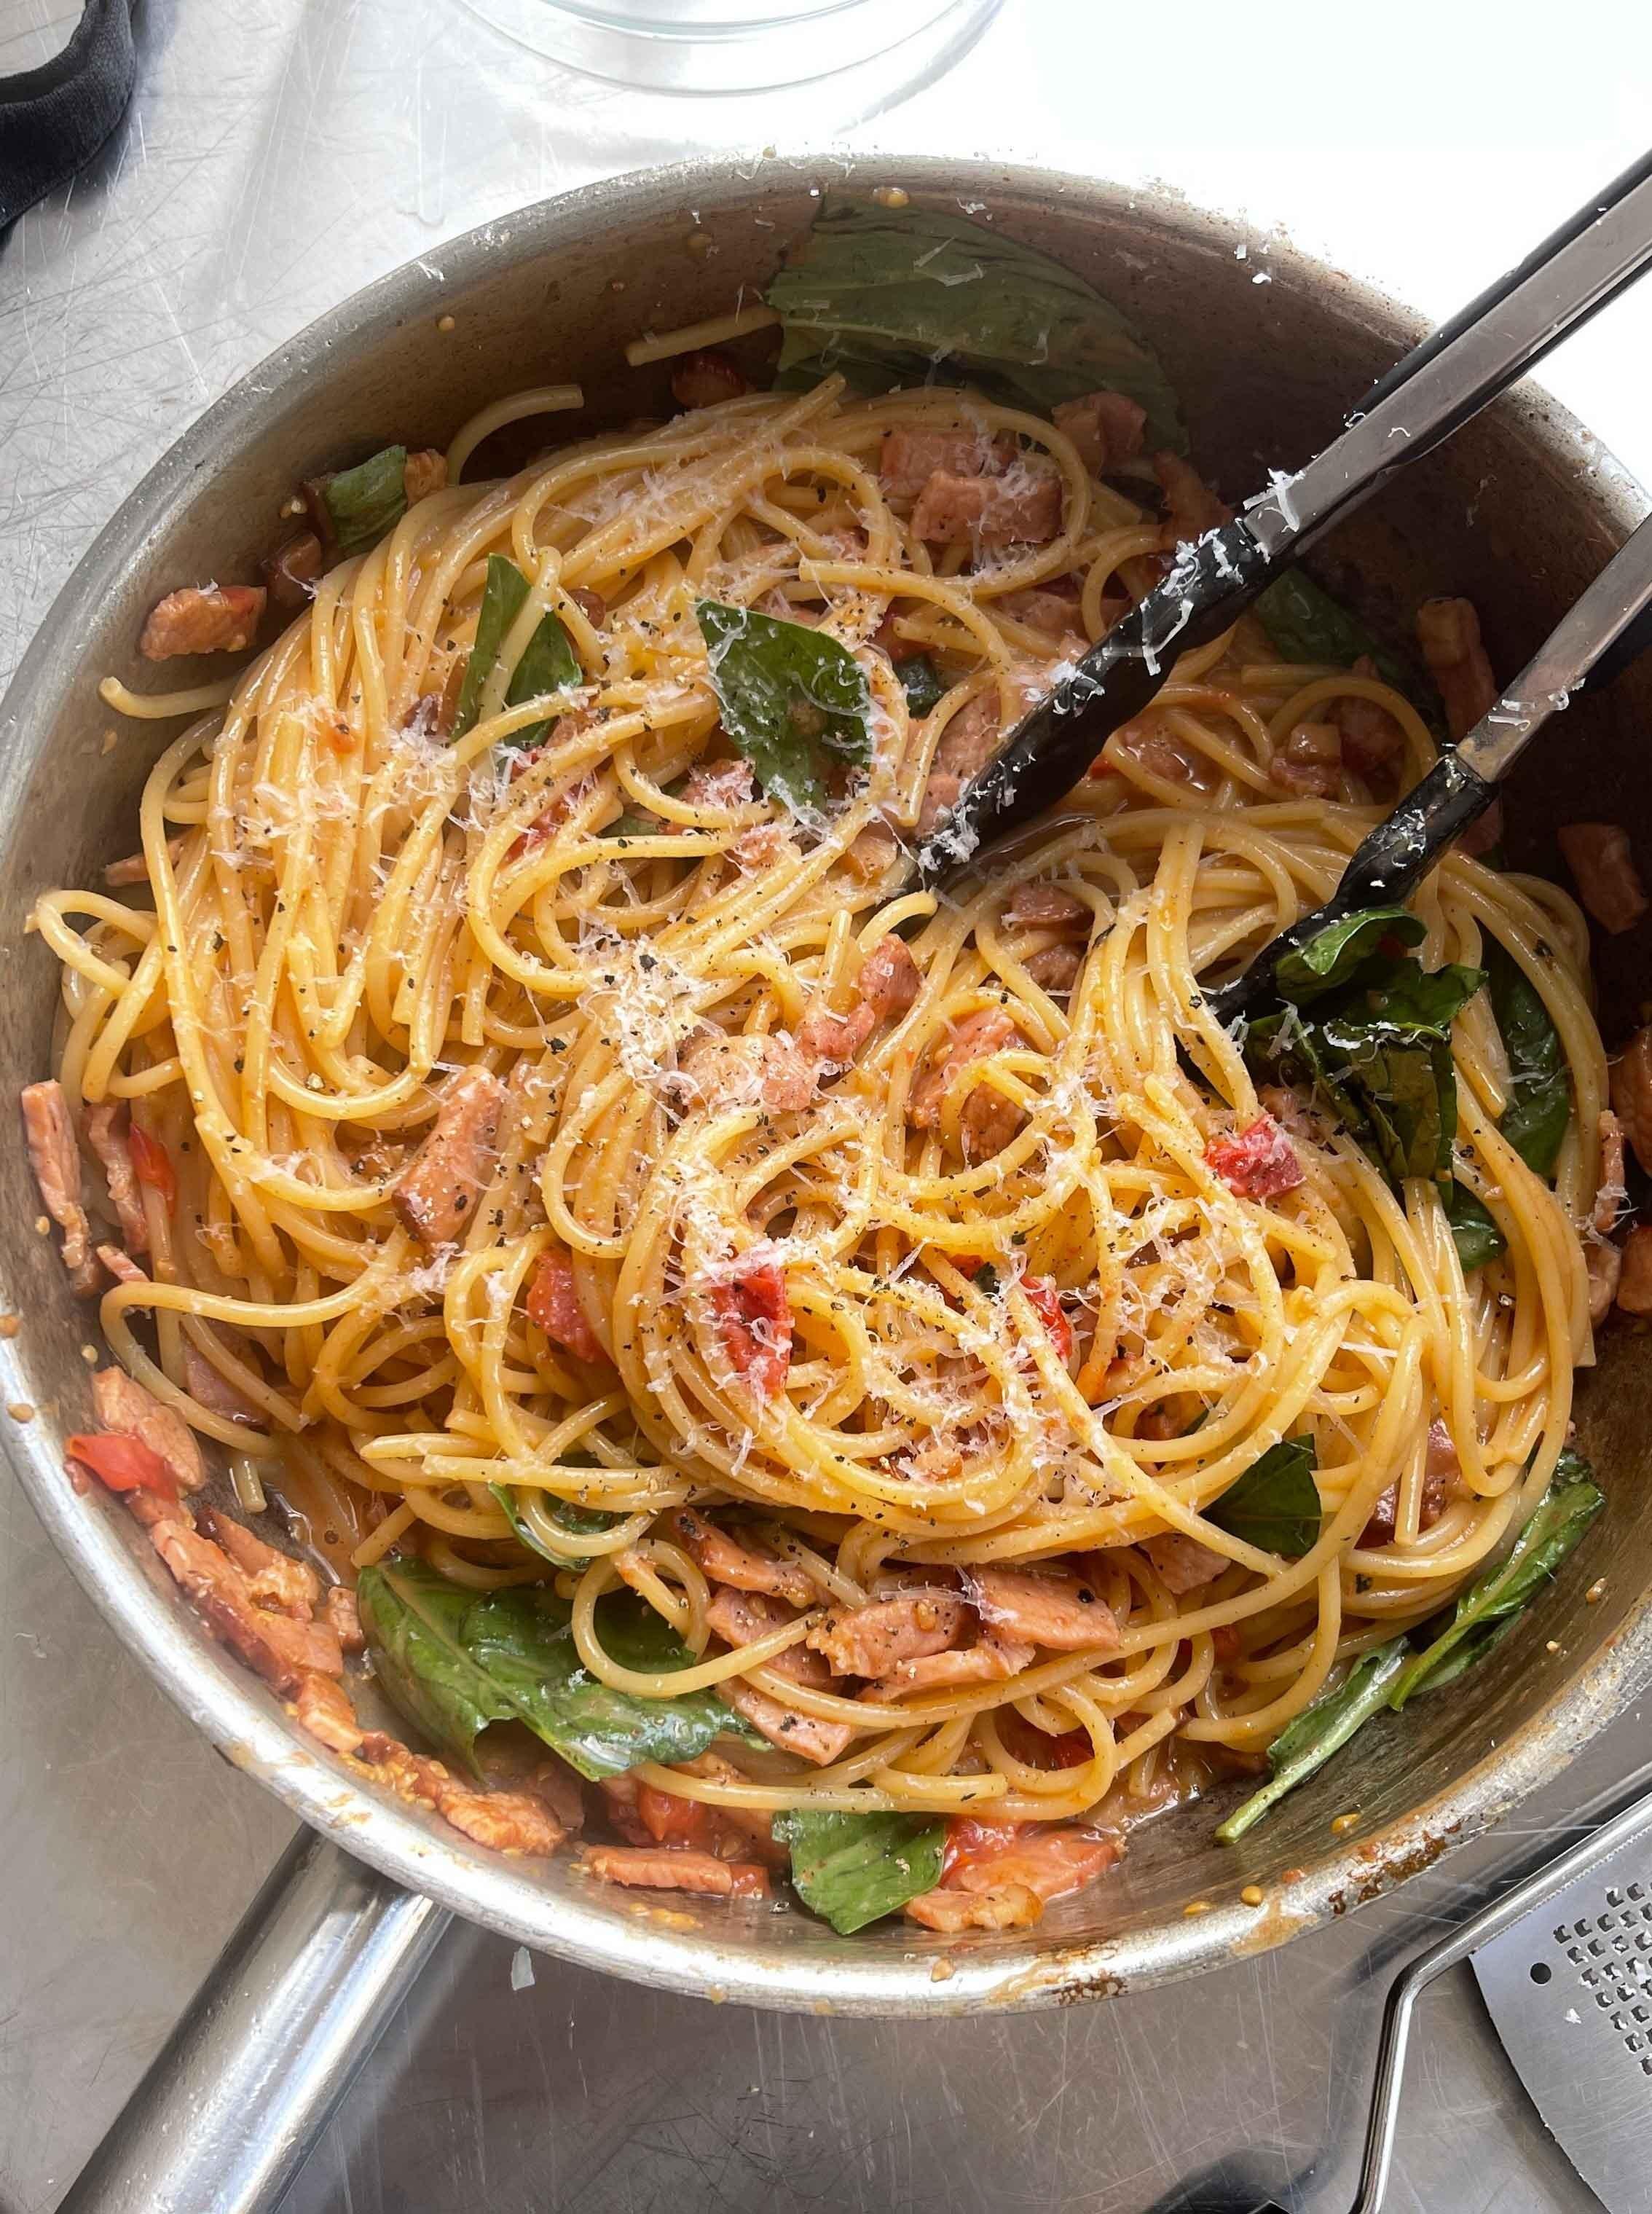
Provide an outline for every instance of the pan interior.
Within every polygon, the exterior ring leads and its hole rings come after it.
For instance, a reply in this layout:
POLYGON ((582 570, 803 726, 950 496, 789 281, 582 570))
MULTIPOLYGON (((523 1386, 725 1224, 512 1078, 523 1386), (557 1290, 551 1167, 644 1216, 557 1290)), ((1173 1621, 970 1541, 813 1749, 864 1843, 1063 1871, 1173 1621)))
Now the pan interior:
MULTIPOLYGON (((87 1419, 86 1311, 72 1300, 16 1145, 0 1161, 13 1235, 3 1243, 4 1301, 25 1327, 0 1353, 7 1393, 43 1410, 9 1450, 50 1527, 103 1609, 205 1729, 302 1813, 390 1872, 521 1940, 660 1983, 775 2004, 901 2012, 1026 2004, 1154 1980, 1279 1940, 1385 1887, 1503 1810, 1620 1709, 1652 1670, 1652 1525, 1634 1512, 1649 1462, 1648 1350, 1635 1334, 1607 1333, 1598 1371, 1580 1381, 1579 1442, 1600 1470, 1609 1506, 1545 1607, 1542 1635, 1511 1638, 1454 1694, 1386 1718, 1233 1850, 1210 1842, 1216 1813, 1193 1805, 1140 1830, 1120 1870, 1050 1911, 1035 1933, 951 1946, 896 1925, 843 1941, 798 1911, 602 1895, 564 1863, 507 1862, 362 1787, 291 1728, 275 1700, 224 1658, 170 1588, 117 1505, 73 1497, 61 1468, 60 1438, 87 1419), (1245 1909, 1238 1891, 1255 1883, 1268 1903, 1245 1909), (1333 1835, 1332 1817, 1356 1807, 1358 1825, 1333 1835)), ((441 446, 473 409, 519 386, 578 378, 590 403, 566 436, 668 411, 668 366, 627 368, 624 341, 724 311, 761 288, 833 179, 817 164, 768 161, 756 176, 717 162, 606 184, 517 216, 381 283, 292 343, 191 429, 116 517, 58 602, 2 710, 0 887, 10 958, 0 972, 0 1051, 10 1093, 46 1070, 57 997, 56 963, 23 925, 41 889, 94 882, 107 859, 132 850, 138 791, 174 725, 127 724, 107 755, 101 676, 145 684, 134 645, 144 611, 180 581, 253 573, 296 480, 398 441, 441 446)), ((1231 495, 1305 459, 1337 430, 1344 409, 1417 334, 1398 309, 1283 248, 1268 287, 1254 287, 1222 224, 1166 200, 990 165, 892 161, 877 176, 938 210, 977 201, 994 226, 1057 256, 1121 303, 1161 354, 1184 406, 1199 465, 1231 495)), ((1464 592, 1480 608, 1494 668, 1517 667, 1640 516, 1643 496, 1558 409, 1536 393, 1501 403, 1346 526, 1315 567, 1384 634, 1403 634, 1419 597, 1464 592)), ((1571 710, 1519 772, 1510 808, 1511 864, 1561 876, 1554 824, 1577 812, 1622 821, 1639 844, 1652 839, 1652 788, 1636 769, 1652 682, 1644 669, 1571 710), (1588 749, 1588 801, 1567 757, 1588 749)), ((1602 1028, 1611 1043, 1638 1017, 1640 935, 1608 942, 1600 969, 1602 1028)))

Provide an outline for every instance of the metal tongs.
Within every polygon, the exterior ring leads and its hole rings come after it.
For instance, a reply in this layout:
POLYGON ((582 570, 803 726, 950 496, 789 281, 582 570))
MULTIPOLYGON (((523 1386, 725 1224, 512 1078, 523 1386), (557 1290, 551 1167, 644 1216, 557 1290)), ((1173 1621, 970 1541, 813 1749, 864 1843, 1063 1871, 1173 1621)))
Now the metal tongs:
MULTIPOLYGON (((1351 414, 1342 434, 1294 476, 1278 473, 1238 517, 1181 547, 1166 578, 1086 654, 1070 675, 1026 715, 917 855, 920 878, 932 884, 1062 798, 1082 774, 1106 737, 1149 705, 1184 651, 1208 643, 1233 624, 1268 584, 1401 468, 1433 450, 1637 278, 1652 260, 1652 156, 1645 156, 1564 223, 1533 254, 1397 364, 1351 414)), ((1263 951, 1241 977, 1209 995, 1225 1024, 1243 1016, 1269 994, 1278 952, 1354 908, 1403 901, 1443 850, 1491 803, 1496 784, 1549 716, 1563 708, 1586 676, 1606 682, 1652 639, 1652 523, 1638 529, 1491 712, 1356 849, 1333 900, 1263 951)))

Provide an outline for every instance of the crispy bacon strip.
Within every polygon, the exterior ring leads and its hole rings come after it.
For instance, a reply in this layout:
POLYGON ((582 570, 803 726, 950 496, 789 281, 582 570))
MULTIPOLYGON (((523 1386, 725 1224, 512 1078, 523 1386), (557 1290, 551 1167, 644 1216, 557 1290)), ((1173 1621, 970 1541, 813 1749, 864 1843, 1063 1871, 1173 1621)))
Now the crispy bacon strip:
POLYGON ((687 1505, 669 1517, 667 1527, 712 1581, 746 1593, 773 1594, 801 1609, 812 1605, 817 1596, 813 1584, 801 1565, 781 1558, 747 1532, 737 1537, 687 1505))
POLYGON ((52 1079, 24 1086, 20 1096, 28 1152, 46 1212, 63 1232, 63 1257, 75 1292, 87 1296, 98 1289, 101 1280, 91 1249, 89 1222, 81 1201, 80 1159, 66 1098, 60 1082, 52 1079))
POLYGON ((971 1623, 970 1612, 957 1593, 940 1589, 878 1599, 854 1609, 839 1609, 811 1632, 805 1642, 811 1649, 822 1654, 835 1674, 876 1678, 888 1674, 902 1663, 937 1654, 960 1644, 971 1623))
POLYGON ((150 610, 139 639, 139 653, 150 661, 221 651, 239 651, 252 643, 265 609, 266 592, 263 586, 215 585, 182 588, 166 596, 150 610))
POLYGON ((99 1370, 92 1379, 93 1398, 100 1423, 107 1430, 136 1437, 162 1459, 182 1490, 198 1491, 205 1483, 206 1471, 199 1444, 184 1420, 115 1366, 99 1370))
POLYGON ((1112 1649, 1119 1642, 1118 1625, 1111 1610, 1086 1580, 1070 1570, 1013 1568, 994 1564, 978 1564, 961 1571, 964 1591, 987 1624, 1017 1639, 1055 1650, 1112 1649))
POLYGON ((1142 1549, 1160 1580, 1172 1593, 1180 1596, 1208 1582, 1229 1565, 1226 1557, 1180 1532, 1166 1532, 1143 1540, 1142 1549))
POLYGON ((621 1885, 727 1897, 763 1899, 771 1895, 768 1873, 756 1863, 721 1860, 710 1852, 658 1848, 590 1845, 583 1848, 578 1864, 586 1872, 603 1881, 621 1885))
POLYGON ((88 1141, 104 1169, 106 1182, 125 1245, 132 1251, 140 1253, 149 1251, 149 1232, 127 1134, 124 1108, 119 1101, 105 1101, 87 1106, 85 1119, 88 1141))
POLYGON ((456 1242, 466 1229, 492 1175, 496 1135, 505 1098, 505 1086, 492 1072, 480 1067, 464 1069, 443 1086, 434 1126, 393 1187, 392 1202, 404 1226, 429 1250, 456 1242))
POLYGON ((588 1365, 604 1360, 603 1349, 580 1300, 572 1256, 563 1249, 554 1245, 541 1255, 524 1302, 529 1318, 551 1340, 588 1365))

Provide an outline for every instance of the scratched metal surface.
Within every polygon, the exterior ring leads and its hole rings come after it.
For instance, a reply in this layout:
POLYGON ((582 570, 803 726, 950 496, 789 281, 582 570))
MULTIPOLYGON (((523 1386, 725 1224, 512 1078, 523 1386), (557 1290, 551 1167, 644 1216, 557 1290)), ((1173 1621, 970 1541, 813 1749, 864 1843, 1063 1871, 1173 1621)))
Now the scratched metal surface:
MULTIPOLYGON (((775 2214, 808 2208, 1096 2214, 1246 2205, 1263 2191, 1306 2214, 1345 2205, 1386 1975, 1649 1755, 1642 1717, 1622 1722, 1516 1824, 1344 1924, 1192 1985, 1049 2016, 919 2026, 757 2015, 643 1992, 539 1960, 532 1985, 514 1989, 509 1948, 465 1930, 450 1939, 291 2195, 289 2214, 644 2214, 658 2208, 775 2214)), ((130 119, 94 171, 0 244, 0 682, 95 529, 187 421, 281 339, 382 270, 523 200, 707 144, 761 144, 836 125, 830 86, 730 111, 668 107, 559 73, 480 26, 456 0, 139 0, 143 87, 130 119)), ((1612 0, 1574 7, 1572 48, 1612 52, 1586 105, 1555 99, 1520 36, 1479 53, 1467 11, 1395 0, 1379 41, 1343 49, 1323 6, 1275 0, 1265 35, 1215 0, 1184 0, 1174 93, 1159 86, 1159 29, 1084 0, 1013 0, 950 75, 849 134, 849 145, 1032 155, 1123 177, 1168 177, 1196 201, 1245 213, 1260 279, 1274 226, 1436 314, 1459 303, 1640 149, 1652 40, 1644 10, 1612 0)), ((116 1646, 0 1475, 0 2206, 19 2214, 49 2210, 149 2059, 286 1835, 285 1814, 199 1742, 116 1646)), ((1392 2207, 1554 2214, 1594 2207, 1524 2101, 1464 1972, 1427 2005, 1392 2207)), ((1652 480, 1652 428, 1639 368, 1652 345, 1652 291, 1572 343, 1548 382, 1644 479, 1652 480)), ((79 9, 73 0, 0 0, 0 73, 33 64, 59 47, 79 9)))

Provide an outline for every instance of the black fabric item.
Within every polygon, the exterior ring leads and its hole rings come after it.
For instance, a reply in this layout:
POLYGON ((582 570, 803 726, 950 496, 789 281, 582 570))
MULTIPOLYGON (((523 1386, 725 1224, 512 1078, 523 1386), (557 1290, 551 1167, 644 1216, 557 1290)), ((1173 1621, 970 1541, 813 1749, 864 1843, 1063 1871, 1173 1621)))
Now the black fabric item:
POLYGON ((126 107, 132 89, 136 67, 132 22, 133 0, 87 0, 84 14, 63 53, 37 70, 0 78, 0 232, 32 205, 83 168, 104 146, 126 107))

